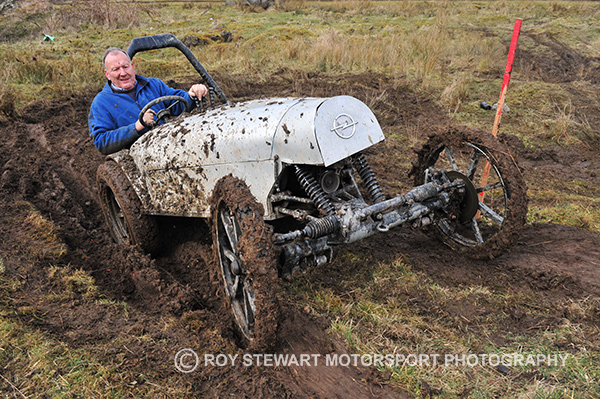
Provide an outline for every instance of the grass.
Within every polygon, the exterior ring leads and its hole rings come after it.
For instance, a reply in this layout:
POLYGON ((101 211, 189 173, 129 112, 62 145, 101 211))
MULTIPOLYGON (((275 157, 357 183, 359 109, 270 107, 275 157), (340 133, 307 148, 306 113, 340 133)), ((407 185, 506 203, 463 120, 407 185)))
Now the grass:
MULTIPOLYGON (((64 245, 56 233, 57 229, 53 222, 43 217, 34 206, 26 202, 17 202, 5 215, 10 215, 8 222, 25 226, 26 236, 2 237, 11 249, 0 256, 0 385, 8 397, 49 397, 66 398, 99 397, 105 398, 142 397, 160 397, 165 394, 171 397, 189 397, 188 387, 174 381, 167 374, 157 377, 130 365, 127 355, 132 349, 143 350, 144 343, 152 341, 153 349, 165 347, 168 343, 154 340, 141 328, 131 328, 125 336, 117 335, 102 344, 95 342, 71 343, 68 338, 70 328, 77 328, 77 324, 70 326, 68 320, 52 321, 52 314, 58 309, 70 308, 74 317, 80 311, 95 312, 100 315, 109 313, 111 320, 129 317, 130 309, 126 303, 107 298, 99 289, 93 278, 84 271, 59 262, 64 253, 64 245), (46 292, 40 292, 38 287, 29 287, 35 279, 35 275, 41 273, 50 283, 45 286, 46 292), (63 336, 52 333, 53 327, 66 326, 63 336), (156 384, 157 379, 169 386, 165 387, 156 384), (112 354, 107 359, 107 351, 112 354)), ((178 322, 164 319, 165 329, 172 328, 178 322)))
MULTIPOLYGON (((458 120, 489 129, 493 116, 478 111, 477 104, 484 100, 492 104, 498 96, 512 24, 517 16, 524 20, 518 56, 507 101, 515 116, 507 115, 502 130, 531 142, 566 144, 583 143, 595 149, 600 143, 597 120, 588 120, 585 115, 600 112, 600 103, 593 87, 582 87, 595 64, 591 61, 573 73, 577 79, 570 83, 547 83, 527 60, 530 54, 555 60, 562 56, 558 53, 549 57, 547 47, 540 46, 540 42, 552 44, 552 50, 559 51, 562 42, 582 57, 592 60, 600 54, 600 31, 596 23, 600 12, 588 2, 490 2, 485 4, 473 2, 452 3, 441 1, 428 3, 414 2, 394 2, 383 5, 358 2, 324 3, 294 3, 270 12, 242 12, 237 7, 161 5, 149 10, 126 8, 134 15, 124 19, 131 22, 127 27, 113 18, 92 18, 93 10, 80 10, 86 7, 104 7, 104 3, 77 3, 60 17, 65 21, 46 21, 50 30, 31 27, 28 36, 15 42, 0 43, 0 83, 0 117, 17 113, 25 105, 40 97, 57 98, 71 91, 99 89, 104 79, 99 66, 99 60, 105 48, 111 45, 126 47, 133 37, 159 32, 171 32, 180 37, 191 35, 202 37, 219 34, 224 28, 234 34, 232 43, 215 42, 191 49, 210 71, 219 70, 252 76, 256 81, 267 82, 273 72, 285 68, 301 71, 320 71, 328 74, 353 73, 368 71, 386 74, 425 92, 440 103, 440 107, 458 120), (41 42, 41 31, 50 32, 56 37, 54 42, 41 42), (560 34, 559 45, 550 39, 560 34)), ((162 51, 142 54, 135 59, 138 72, 164 79, 179 78, 192 74, 187 61, 179 53, 162 51)))
POLYGON ((576 179, 565 181, 557 178, 547 177, 540 181, 534 181, 530 183, 529 195, 531 202, 528 218, 530 222, 543 222, 564 224, 600 233, 600 204, 599 200, 600 188, 591 183, 576 179))
MULTIPOLYGON (((449 1, 327 2, 289 1, 269 12, 219 5, 173 3, 136 6, 118 3, 77 1, 67 5, 35 3, 0 16, 0 122, 13 118, 34 101, 58 99, 71 92, 97 92, 104 83, 100 60, 105 48, 113 45, 126 47, 133 37, 165 32, 206 38, 228 29, 235 39, 230 43, 211 41, 191 49, 208 70, 243 75, 266 85, 275 71, 320 72, 334 78, 339 74, 373 72, 390 77, 398 86, 407 85, 430 100, 457 122, 490 130, 494 115, 479 108, 481 100, 493 104, 498 97, 514 18, 523 18, 523 29, 506 103, 512 110, 503 116, 502 132, 517 135, 530 150, 556 145, 567 148, 600 149, 600 106, 597 84, 591 81, 600 56, 600 11, 595 2, 523 1, 453 2, 449 1), (571 79, 548 80, 552 72, 560 71, 562 55, 582 61, 566 73, 571 79), (43 33, 55 36, 55 41, 42 41, 43 33)), ((305 278, 287 290, 303 305, 332 320, 330 331, 344 338, 356 353, 455 353, 570 353, 566 367, 516 367, 508 375, 487 367, 388 367, 380 370, 392 383, 418 396, 437 389, 440 397, 510 397, 521 398, 598 397, 598 329, 590 326, 599 309, 597 298, 571 299, 559 304, 544 303, 509 288, 477 286, 446 287, 411 269, 410 262, 401 258, 376 266, 371 279, 343 277, 336 286, 317 284, 305 278), (547 321, 557 308, 566 309, 562 322, 522 335, 503 334, 501 320, 509 321, 515 309, 525 317, 547 321), (467 304, 468 313, 458 311, 456 304, 467 304)), ((87 273, 59 264, 67 248, 59 239, 58 228, 28 203, 19 203, 8 223, 26 224, 28 236, 14 237, 16 253, 0 256, 0 375, 14 387, 11 392, 33 397, 45 393, 59 397, 125 397, 131 393, 127 387, 137 377, 118 368, 118 360, 106 366, 93 356, 93 344, 77 350, 26 322, 40 315, 36 307, 15 303, 22 283, 5 272, 16 262, 25 269, 38 261, 46 265, 45 277, 55 282, 56 289, 43 297, 52 303, 89 302, 126 315, 127 305, 105 298, 87 273)), ((531 203, 528 221, 562 223, 600 233, 599 188, 582 180, 565 181, 532 171, 528 180, 531 203)), ((136 55, 135 64, 139 73, 164 79, 189 79, 192 71, 184 57, 171 50, 136 55)), ((419 142, 427 126, 417 124, 393 128, 389 138, 409 147, 419 142)), ((339 254, 339 262, 355 266, 368 261, 348 252, 339 254)), ((146 384, 144 394, 152 395, 154 387, 146 384)))
MULTIPOLYGON (((109 369, 93 359, 86 351, 72 348, 67 344, 50 337, 34 328, 33 329, 24 320, 40 319, 39 304, 29 304, 17 299, 23 284, 20 279, 6 272, 5 262, 17 263, 21 266, 20 273, 25 273, 28 264, 32 264, 42 259, 59 259, 65 252, 64 245, 56 235, 56 227, 52 222, 45 218, 30 203, 20 202, 13 207, 9 223, 13 223, 25 226, 26 236, 4 237, 12 241, 12 253, 3 254, 0 270, 0 334, 0 361, 3 384, 11 386, 8 391, 23 398, 44 394, 69 397, 89 396, 103 387, 109 373, 109 369)), ((85 297, 96 287, 90 277, 81 271, 70 272, 68 267, 61 268, 54 266, 49 268, 49 278, 62 276, 61 291, 71 294, 71 298, 85 297)))
MULTIPOLYGON (((7 397, 43 397, 70 398, 93 397, 112 398, 135 397, 188 397, 188 388, 165 378, 160 378, 169 385, 164 387, 154 383, 155 377, 129 366, 123 352, 123 347, 148 340, 147 337, 132 334, 131 340, 114 341, 105 346, 105 350, 111 350, 114 354, 110 361, 106 362, 106 356, 103 350, 98 350, 95 343, 91 343, 77 349, 68 343, 36 329, 16 318, 0 315, 0 364, 2 368, 0 372, 0 386, 6 387, 7 397)), ((160 343, 152 342, 157 347, 160 343)))
MULTIPOLYGON (((310 277, 292 285, 291 289, 301 306, 309 307, 317 315, 325 315, 332 320, 330 331, 342 337, 351 348, 351 353, 393 355, 398 364, 383 365, 380 370, 383 375, 389 376, 391 383, 401 386, 417 397, 427 396, 426 385, 437 391, 440 398, 470 397, 475 398, 502 397, 526 398, 531 397, 557 398, 568 397, 594 397, 600 394, 597 382, 600 374, 595 366, 600 359, 597 339, 589 340, 599 329, 580 322, 594 318, 599 306, 598 298, 568 299, 563 305, 569 310, 559 325, 541 321, 543 327, 525 335, 507 333, 501 326, 511 322, 512 313, 521 312, 520 317, 550 321, 555 306, 541 303, 529 295, 514 291, 507 287, 486 287, 475 285, 452 287, 440 286, 424 273, 413 271, 407 259, 399 258, 390 263, 377 265, 369 278, 336 273, 339 284, 332 286, 314 287, 310 277), (470 364, 460 356, 483 355, 505 356, 506 363, 514 362, 506 371, 498 371, 498 361, 470 360, 470 364), (558 359, 538 366, 516 361, 515 355, 536 357, 539 353, 558 359), (465 309, 471 309, 472 313, 465 313, 465 309), (420 355, 424 361, 416 361, 420 355)), ((344 264, 364 265, 367 260, 342 254, 344 264)), ((313 277, 327 271, 320 270, 313 273, 313 277)))
MULTIPOLYGON (((4 343, 0 352, 0 364, 4 365, 2 373, 5 381, 9 381, 14 393, 19 393, 21 397, 29 397, 45 393, 54 397, 66 395, 70 397, 93 396, 95 392, 105 388, 107 379, 111 379, 115 369, 111 370, 95 360, 84 351, 71 348, 66 344, 55 340, 35 330, 31 331, 27 326, 15 321, 2 318, 0 333, 0 340, 4 343), (27 385, 23 387, 23 381, 29 381, 27 385)), ((119 397, 113 389, 107 389, 105 397, 119 397)))
MULTIPOLYGON (((62 266, 50 266, 47 272, 47 276, 49 280, 56 282, 56 293, 52 293, 47 296, 47 300, 54 302, 63 302, 76 299, 81 300, 100 300, 101 296, 98 288, 94 280, 91 276, 81 269, 75 270, 71 270, 62 266)), ((111 302, 102 301, 98 303, 108 304, 111 302)))
POLYGON ((66 245, 60 240, 57 226, 50 220, 46 218, 32 205, 28 202, 23 201, 19 201, 10 205, 10 212, 6 217, 6 223, 15 226, 23 226, 21 235, 14 237, 10 237, 14 243, 14 247, 24 256, 32 261, 39 260, 59 260, 67 251, 66 245))

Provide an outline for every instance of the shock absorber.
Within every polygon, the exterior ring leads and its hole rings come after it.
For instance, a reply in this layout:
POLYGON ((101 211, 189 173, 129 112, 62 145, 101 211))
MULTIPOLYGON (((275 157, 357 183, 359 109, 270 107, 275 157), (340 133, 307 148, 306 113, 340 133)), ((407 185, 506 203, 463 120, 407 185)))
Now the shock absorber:
POLYGON ((335 212, 333 207, 329 201, 326 197, 325 194, 319 185, 316 180, 310 173, 296 165, 295 168, 295 173, 298 180, 301 185, 310 198, 316 205, 320 209, 324 210, 328 215, 333 215, 335 212))
POLYGON ((306 237, 316 239, 324 237, 330 234, 338 233, 341 223, 337 215, 329 215, 322 218, 310 222, 301 230, 297 230, 283 234, 274 234, 274 242, 277 244, 282 244, 286 242, 290 242, 300 237, 306 237))
POLYGON ((363 153, 358 153, 353 156, 353 162, 355 170, 357 171, 365 185, 371 199, 376 203, 384 201, 385 197, 382 191, 374 173, 369 164, 363 153))
POLYGON ((329 234, 337 232, 339 228, 340 222, 337 216, 333 215, 328 215, 328 216, 318 219, 307 224, 302 231, 303 235, 310 238, 316 238, 323 237, 329 234))

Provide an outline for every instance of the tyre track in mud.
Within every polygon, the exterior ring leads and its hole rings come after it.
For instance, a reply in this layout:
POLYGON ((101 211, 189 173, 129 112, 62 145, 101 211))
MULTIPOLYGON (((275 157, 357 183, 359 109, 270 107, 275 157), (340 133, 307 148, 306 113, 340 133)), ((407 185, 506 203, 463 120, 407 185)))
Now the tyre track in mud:
MULTIPOLYGON (((212 261, 210 230, 204 221, 162 218, 159 223, 166 236, 167 250, 155 260, 132 249, 115 246, 108 234, 97 198, 94 171, 104 159, 94 148, 87 134, 86 118, 91 95, 68 98, 56 103, 34 105, 21 116, 0 126, 1 142, 1 222, 3 239, 0 246, 8 275, 23 278, 24 288, 16 292, 12 302, 33 308, 44 317, 21 317, 29 324, 76 348, 83 347, 110 364, 116 356, 123 359, 123 369, 143 370, 146 376, 162 380, 173 379, 192 386, 194 391, 215 395, 224 394, 246 397, 331 397, 332 392, 355 393, 359 398, 376 391, 378 397, 397 397, 403 393, 361 382, 366 371, 340 367, 321 368, 305 381, 303 367, 292 370, 252 368, 236 366, 201 370, 190 376, 177 374, 171 358, 181 347, 194 347, 201 353, 244 353, 236 344, 227 309, 216 299, 216 286, 209 276, 208 262, 212 261), (57 227, 58 236, 67 248, 66 254, 56 258, 43 258, 28 262, 11 237, 21 237, 20 228, 12 223, 10 216, 22 202, 29 202, 57 227), (71 270, 82 269, 94 278, 97 285, 108 298, 125 301, 131 308, 126 315, 113 314, 95 303, 78 299, 55 303, 43 301, 47 292, 61 288, 49 276, 48 269, 51 264, 71 270), (133 339, 129 335, 145 335, 168 342, 165 347, 133 339), (164 330, 164 318, 179 319, 168 331, 164 330), (112 347, 116 341, 124 341, 127 349, 112 347)), ((329 341, 322 326, 289 309, 282 338, 288 343, 282 351, 305 353, 313 342, 329 341), (310 329, 312 338, 299 345, 295 343, 310 329)))
MULTIPOLYGON (((52 103, 33 105, 20 117, 0 125, 0 188, 2 220, 0 248, 8 273, 24 280, 23 288, 15 293, 14 303, 37 307, 45 318, 24 320, 74 347, 86 347, 110 364, 116 353, 122 355, 124 369, 143 370, 149 378, 189 385, 193 391, 215 396, 219 394, 243 397, 404 397, 403 393, 390 388, 368 369, 344 367, 310 368, 249 368, 238 366, 202 369, 191 375, 178 374, 172 364, 172 355, 183 347, 197 348, 200 353, 245 353, 237 347, 227 312, 216 298, 217 285, 210 279, 208 263, 212 260, 210 229, 204 221, 161 219, 161 230, 166 233, 166 251, 155 260, 134 250, 113 245, 104 223, 97 197, 95 179, 96 168, 104 159, 94 148, 87 134, 86 118, 93 92, 52 103), (22 227, 7 222, 21 200, 30 202, 58 227, 58 235, 67 247, 67 254, 57 260, 45 258, 25 263, 15 246, 15 237, 22 236, 22 227), (126 302, 131 308, 127 316, 112 314, 92 303, 74 300, 66 304, 38 303, 54 285, 46 271, 51 262, 62 267, 86 270, 109 298, 126 302), (168 342, 161 346, 131 338, 137 334, 147 334, 154 340, 168 342), (127 343, 128 351, 112 345, 120 339, 127 343), (175 318, 176 322, 165 331, 165 319, 175 318)), ((402 253, 409 257, 416 268, 442 284, 453 286, 475 283, 493 286, 500 284, 542 296, 549 302, 600 294, 597 263, 600 240, 596 234, 566 226, 535 225, 527 227, 512 252, 493 261, 474 261, 453 252, 421 232, 403 228, 385 236, 377 236, 359 243, 355 248, 376 260, 385 260, 402 253)), ((277 351, 284 354, 319 353, 344 353, 345 347, 325 333, 328 320, 315 320, 292 306, 286 309, 280 333, 283 343, 277 351)), ((330 81, 298 76, 310 80, 310 93, 295 93, 284 79, 258 91, 259 95, 316 95, 353 94, 364 100, 392 84, 378 75, 347 76, 333 87, 330 81)), ((384 128, 410 120, 432 119, 444 124, 434 107, 407 90, 387 90, 388 97, 374 105, 384 128), (393 103, 407 104, 401 111, 392 108, 393 103)), ((225 89, 238 88, 233 97, 243 98, 257 91, 253 82, 237 83, 230 77, 225 80, 225 89)), ((375 162, 374 169, 388 179, 395 174, 408 183, 406 172, 375 162)), ((537 322, 515 319, 506 329, 525 331, 537 322)), ((397 156, 413 156, 408 149, 399 149, 397 156)))

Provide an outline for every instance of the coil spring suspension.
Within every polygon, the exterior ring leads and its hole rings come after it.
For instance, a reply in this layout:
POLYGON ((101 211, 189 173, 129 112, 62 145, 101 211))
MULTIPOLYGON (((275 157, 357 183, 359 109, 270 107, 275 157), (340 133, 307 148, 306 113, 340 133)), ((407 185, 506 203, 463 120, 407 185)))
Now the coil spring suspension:
POLYGON ((298 166, 295 166, 295 173, 298 180, 301 185, 310 198, 316 205, 320 209, 324 210, 328 215, 333 215, 335 212, 333 207, 329 201, 325 196, 325 194, 313 176, 308 172, 302 169, 298 166))
POLYGON ((381 189, 374 173, 367 161, 366 157, 361 152, 353 156, 353 162, 355 170, 357 171, 365 185, 371 199, 376 203, 384 201, 385 197, 381 189))
POLYGON ((312 238, 316 238, 323 237, 330 234, 337 232, 340 224, 338 217, 334 215, 330 215, 320 219, 311 222, 306 225, 302 232, 306 237, 312 238))

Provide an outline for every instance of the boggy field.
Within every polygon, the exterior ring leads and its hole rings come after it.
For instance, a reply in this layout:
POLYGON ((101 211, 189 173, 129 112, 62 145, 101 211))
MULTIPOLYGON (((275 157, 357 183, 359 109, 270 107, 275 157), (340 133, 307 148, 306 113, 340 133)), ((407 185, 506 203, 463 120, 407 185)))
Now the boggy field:
MULTIPOLYGON (((600 56, 598 9, 590 2, 417 2, 298 2, 291 0, 267 11, 202 3, 138 4, 111 2, 28 2, 0 14, 0 295, 0 393, 3 397, 294 398, 376 398, 419 397, 460 398, 600 398, 600 210, 600 56), (88 137, 87 116, 92 99, 103 83, 99 60, 107 45, 127 45, 132 37, 169 31, 195 45, 192 49, 233 102, 263 97, 351 95, 365 102, 375 113, 388 139, 365 152, 387 195, 401 193, 412 188, 411 163, 430 134, 471 128, 492 130, 493 112, 479 108, 481 100, 492 104, 498 94, 512 25, 517 15, 524 21, 500 136, 521 168, 529 190, 528 222, 512 250, 492 260, 474 260, 451 250, 428 233, 407 226, 336 250, 332 263, 295 275, 293 281, 280 281, 279 297, 284 309, 276 344, 267 355, 310 356, 310 365, 245 366, 241 360, 251 352, 239 347, 226 309, 216 295, 220 285, 213 274, 212 236, 206 220, 160 218, 166 250, 154 258, 112 243, 98 201, 95 170, 104 160, 88 137), (485 355, 562 356, 566 364, 504 365, 425 364, 376 367, 327 365, 326 356, 344 355, 485 355), (200 357, 200 367, 187 375, 176 370, 173 357, 182 348, 192 348, 200 357), (237 363, 203 364, 204 356, 237 357, 237 363), (43 32, 53 35, 56 41, 40 41, 43 32)), ((159 77, 182 89, 198 81, 183 58, 151 51, 136 58, 136 68, 142 75, 159 77)))
MULTIPOLYGON (((465 397, 478 390, 480 381, 459 378, 447 389, 443 377, 402 380, 394 377, 395 369, 382 373, 370 367, 246 367, 240 364, 218 367, 202 366, 190 374, 178 373, 172 359, 181 348, 192 348, 199 354, 245 355, 237 345, 226 310, 216 298, 209 265, 212 260, 211 236, 205 221, 162 219, 168 250, 154 259, 111 242, 96 195, 95 170, 104 159, 93 146, 87 132, 87 111, 95 93, 91 92, 37 104, 0 126, 1 201, 0 206, 0 248, 3 263, 2 316, 10 327, 3 332, 11 344, 2 344, 0 390, 8 397, 48 397, 58 394, 67 397, 96 395, 138 397, 260 397, 319 398, 408 397, 407 388, 424 396, 465 397)), ((566 326, 574 332, 555 336, 543 350, 574 355, 588 350, 597 360, 600 286, 600 238, 596 233, 569 226, 538 223, 527 225, 513 251, 491 261, 478 261, 463 257, 421 231, 401 227, 389 235, 377 236, 338 252, 335 261, 283 286, 284 320, 279 333, 281 341, 273 353, 292 354, 373 353, 374 345, 351 341, 352 334, 339 327, 354 314, 343 310, 345 296, 360 300, 356 292, 371 290, 369 303, 405 304, 420 318, 406 319, 373 341, 384 354, 391 344, 418 348, 420 342, 414 331, 430 332, 442 325, 454 335, 473 334, 496 348, 511 348, 515 342, 528 345, 543 333, 566 326), (461 300, 440 301, 431 287, 447 293, 475 289, 509 299, 498 302, 487 296, 464 295, 461 300), (339 299, 306 302, 307 287, 317 290, 319 296, 339 299), (402 275, 419 276, 429 288, 398 278, 402 275), (391 265, 388 271, 382 275, 382 265, 391 265)), ((238 76, 215 76, 233 100, 265 96, 326 96, 346 93, 370 102, 385 131, 402 124, 429 127, 415 134, 414 143, 422 143, 430 133, 452 124, 429 100, 376 74, 345 75, 335 78, 284 71, 274 76, 270 85, 258 85, 238 76)), ((529 181, 549 174, 600 184, 599 153, 552 148, 527 150, 516 136, 504 137, 529 181)), ((392 137, 366 154, 389 192, 411 186, 407 167, 414 154, 407 141, 392 137)), ((572 386, 573 378, 554 382, 543 368, 525 371, 492 369, 490 379, 500 389, 510 385, 536 390, 543 383, 572 386)), ((468 352, 483 353, 489 347, 475 341, 468 352)), ((597 379, 580 392, 584 397, 599 385, 597 379)), ((369 324, 358 322, 354 330, 369 329, 369 324)))

